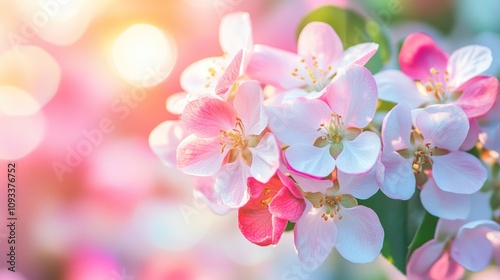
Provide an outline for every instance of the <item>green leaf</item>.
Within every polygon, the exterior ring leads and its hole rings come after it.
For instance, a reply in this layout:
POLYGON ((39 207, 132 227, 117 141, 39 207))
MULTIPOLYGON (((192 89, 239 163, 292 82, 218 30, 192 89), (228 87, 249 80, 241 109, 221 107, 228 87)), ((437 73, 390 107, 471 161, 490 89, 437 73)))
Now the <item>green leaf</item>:
POLYGON ((295 225, 295 223, 288 221, 287 226, 286 224, 285 232, 288 232, 293 230, 295 225))
POLYGON ((380 45, 378 51, 365 66, 374 73, 381 69, 384 64, 390 59, 391 51, 389 41, 382 26, 373 19, 367 18, 348 8, 339 7, 328 5, 317 8, 312 11, 303 18, 299 24, 297 35, 308 23, 316 21, 324 22, 332 26, 339 36, 343 43, 344 49, 360 43, 369 42, 374 42, 380 45))
POLYGON ((438 220, 438 218, 432 215, 426 211, 423 220, 418 229, 408 249, 407 262, 408 262, 412 253, 418 248, 424 244, 428 241, 434 238, 435 231, 438 220))

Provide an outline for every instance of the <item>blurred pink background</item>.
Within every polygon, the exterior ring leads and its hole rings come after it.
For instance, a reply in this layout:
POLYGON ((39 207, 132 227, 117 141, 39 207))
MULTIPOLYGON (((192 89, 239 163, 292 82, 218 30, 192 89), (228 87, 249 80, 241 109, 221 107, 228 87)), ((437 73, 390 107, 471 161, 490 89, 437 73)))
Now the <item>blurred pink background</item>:
MULTIPOLYGON (((0 279, 65 279, 70 280, 99 279, 325 279, 334 269, 339 276, 344 270, 361 279, 375 275, 382 279, 399 277, 382 258, 369 265, 348 264, 334 253, 327 265, 312 273, 300 265, 295 254, 292 235, 286 233, 278 246, 262 248, 248 242, 238 231, 235 212, 223 217, 215 215, 192 195, 192 183, 189 178, 174 169, 164 166, 147 145, 149 134, 161 121, 178 118, 165 110, 167 96, 180 91, 179 74, 190 64, 202 58, 221 54, 218 39, 218 27, 222 15, 236 11, 249 11, 253 24, 254 42, 294 51, 296 26, 302 16, 316 6, 326 3, 344 4, 349 1, 223 0, 177 0, 173 1, 91 0, 0 0, 0 174, 2 185, 7 179, 7 163, 16 162, 16 274, 7 271, 7 191, 0 191, 0 279), (144 78, 150 81, 149 87, 142 88, 144 78)), ((439 15, 451 9, 453 1, 445 1, 433 11, 439 15)), ((418 14, 429 16, 425 9, 414 9, 406 16, 418 19, 418 14)), ((386 1, 374 1, 383 6, 386 1)))

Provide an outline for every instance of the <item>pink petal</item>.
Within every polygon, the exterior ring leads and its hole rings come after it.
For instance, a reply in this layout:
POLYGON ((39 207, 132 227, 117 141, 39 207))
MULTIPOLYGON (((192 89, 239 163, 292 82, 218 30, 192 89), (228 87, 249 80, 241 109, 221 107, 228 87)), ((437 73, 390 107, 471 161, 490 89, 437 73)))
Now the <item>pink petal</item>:
POLYGON ((253 45, 252 30, 251 22, 249 14, 244 12, 238 12, 225 15, 221 20, 219 31, 219 42, 222 49, 225 52, 230 56, 235 54, 242 49, 247 50, 251 50, 253 45))
POLYGON ((396 70, 385 70, 374 75, 378 89, 379 99, 409 106, 412 109, 420 107, 424 103, 431 101, 431 96, 421 94, 418 89, 413 79, 401 72, 396 70))
POLYGON ((440 218, 453 220, 454 219, 466 219, 471 209, 471 201, 468 195, 446 192, 440 189, 432 178, 430 178, 423 187, 420 196, 423 207, 431 214, 440 218))
POLYGON ((435 279, 430 276, 431 270, 434 264, 440 259, 443 254, 445 244, 436 241, 435 239, 429 241, 420 247, 415 250, 411 256, 407 265, 407 276, 411 279, 435 279))
POLYGON ((416 80, 426 81, 430 76, 430 69, 434 68, 438 71, 444 72, 447 66, 448 58, 447 54, 441 50, 439 46, 427 35, 422 33, 413 33, 407 37, 402 46, 399 57, 399 61, 401 69, 405 74, 416 80))
POLYGON ((252 163, 250 167, 250 172, 252 176, 256 179, 261 182, 266 182, 274 175, 278 168, 280 162, 279 161, 280 149, 274 137, 271 133, 266 133, 259 143, 256 148, 251 148, 250 150, 252 154, 252 163))
POLYGON ((487 113, 492 107, 497 96, 499 87, 497 78, 488 76, 477 76, 463 83, 456 91, 462 92, 459 98, 453 103, 462 108, 469 118, 477 117, 487 113))
POLYGON ((467 151, 471 149, 475 146, 478 141, 479 134, 481 133, 481 129, 477 120, 477 118, 472 118, 474 119, 469 119, 469 127, 470 127, 467 135, 466 138, 462 144, 460 148, 460 150, 465 151, 467 151))
POLYGON ((384 179, 381 190, 385 195, 391 198, 396 199, 408 200, 412 197, 415 191, 416 183, 412 165, 412 159, 406 159, 395 152, 386 153, 385 151, 382 155, 382 162, 385 168, 384 179))
POLYGON ((376 163, 381 147, 380 138, 374 132, 368 131, 364 131, 353 140, 351 141, 343 140, 343 149, 337 159, 337 169, 349 174, 357 174, 369 171, 376 163))
POLYGON ((433 176, 439 188, 444 191, 462 194, 470 194, 476 192, 482 187, 486 180, 487 176, 486 170, 478 159, 472 155, 465 152, 457 151, 445 155, 432 157, 433 164, 432 168, 433 176))
POLYGON ((355 175, 351 174, 347 174, 340 171, 337 172, 337 176, 340 187, 339 193, 344 194, 348 194, 352 195, 357 198, 362 199, 366 199, 370 197, 375 194, 379 190, 379 186, 377 182, 377 165, 375 165, 368 173, 355 175))
POLYGON ((296 174, 292 174, 294 179, 300 187, 304 192, 318 192, 325 193, 327 189, 333 186, 333 181, 331 180, 322 180, 303 176, 296 174))
POLYGON ((176 166, 177 162, 176 155, 177 147, 180 143, 188 134, 186 130, 182 121, 164 121, 154 128, 149 137, 149 144, 152 150, 164 164, 170 167, 176 166))
POLYGON ((453 259, 448 251, 444 251, 442 256, 435 263, 429 273, 431 278, 434 279, 452 280, 461 279, 465 271, 463 267, 453 259))
POLYGON ((243 56, 243 52, 244 51, 240 50, 226 68, 220 78, 219 78, 215 88, 215 94, 222 95, 228 92, 236 81, 240 75, 240 68, 242 61, 243 56))
POLYGON ((338 234, 335 246, 339 253, 346 259, 355 263, 366 263, 374 261, 380 253, 382 248, 384 236, 384 231, 377 215, 373 210, 364 206, 357 206, 352 208, 341 208, 341 213, 342 218, 337 223, 338 234))
POLYGON ((332 110, 337 114, 341 116, 344 123, 347 127, 353 127, 364 128, 372 119, 376 110, 377 98, 377 89, 375 81, 369 70, 361 66, 353 65, 342 72, 338 73, 326 91, 324 97, 332 110))
POLYGON ((238 208, 247 203, 250 197, 247 185, 247 179, 251 176, 248 165, 246 165, 240 157, 234 162, 224 165, 221 169, 215 176, 216 180, 215 183, 215 190, 219 195, 222 206, 223 205, 230 208, 238 208))
POLYGON ((204 201, 216 215, 225 215, 229 213, 231 209, 220 205, 219 197, 215 190, 214 185, 215 181, 212 175, 208 177, 194 177, 194 185, 195 189, 193 191, 193 195, 195 199, 200 199, 204 201))
MULTIPOLYGON (((264 185, 266 192, 261 191, 255 198, 251 198, 245 205, 238 210, 238 226, 245 237, 251 242, 261 246, 265 246, 273 244, 277 244, 286 226, 287 220, 276 217, 270 212, 268 207, 261 202, 271 197, 275 197, 283 185, 279 179, 274 176, 268 183, 264 185)), ((248 178, 249 185, 258 183, 257 181, 251 182, 253 178, 248 178)))
POLYGON ((219 79, 224 73, 224 68, 229 64, 230 60, 222 57, 209 57, 193 63, 186 68, 182 73, 180 79, 180 83, 183 90, 189 93, 215 92, 215 88, 219 79))
POLYGON ((257 81, 248 81, 241 84, 234 98, 233 103, 234 108, 242 121, 245 128, 245 135, 258 135, 266 128, 268 119, 263 106, 263 94, 260 85, 257 81))
POLYGON ((261 195, 262 192, 264 188, 265 183, 258 181, 255 178, 251 177, 249 179, 248 177, 247 183, 249 194, 251 198, 255 198, 261 195))
POLYGON ((280 171, 282 170, 278 170, 277 173, 280 179, 283 183, 296 198, 303 199, 303 196, 301 191, 297 186, 295 182, 288 176, 287 176, 280 171))
POLYGON ((412 128, 412 121, 410 108, 404 104, 397 104, 392 110, 388 112, 383 121, 382 126, 381 134, 384 148, 384 153, 406 149, 412 146, 410 142, 410 136, 412 128))
POLYGON ((316 269, 324 262, 334 247, 337 237, 337 229, 334 222, 332 220, 324 221, 321 216, 324 212, 322 209, 314 208, 309 201, 306 200, 306 209, 301 217, 297 222, 294 229, 294 242, 300 261, 306 266, 311 269, 316 269))
POLYGON ((306 80, 301 80, 300 77, 308 74, 300 72, 304 70, 302 65, 300 63, 300 59, 296 54, 278 49, 262 45, 256 45, 249 64, 248 66, 247 73, 251 79, 257 80, 264 84, 271 85, 280 89, 290 89, 299 88, 307 84, 306 80), (296 68, 300 71, 299 72, 296 77, 292 74, 296 68))
POLYGON ((187 174, 199 176, 209 176, 215 174, 220 169, 227 152, 221 153, 221 146, 218 138, 200 138, 192 134, 185 138, 179 145, 177 149, 177 167, 185 173, 187 174))
POLYGON ((301 144, 296 144, 291 146, 285 150, 285 156, 287 161, 291 168, 298 172, 304 173, 312 176, 319 177, 326 177, 334 170, 335 166, 335 161, 331 155, 329 151, 329 146, 322 148, 318 148, 311 145, 301 144))
POLYGON ((192 101, 186 106, 182 115, 182 119, 186 127, 189 132, 201 137, 214 137, 219 136, 221 131, 226 131, 234 128, 236 121, 236 112, 229 104, 219 99, 207 97, 205 97, 192 101))
POLYGON ((342 59, 337 68, 342 68, 350 66, 352 64, 356 64, 362 66, 364 66, 377 51, 379 47, 379 45, 375 43, 363 43, 350 47, 344 51, 342 59))
POLYGON ((278 107, 268 107, 269 123, 269 127, 279 141, 285 144, 292 145, 300 143, 312 145, 321 135, 318 131, 322 123, 327 124, 331 119, 331 110, 326 103, 319 100, 298 99, 289 103, 285 103, 278 107))
POLYGON ((490 263, 491 259, 493 256, 493 245, 489 239, 485 236, 491 231, 500 231, 500 225, 492 221, 477 221, 466 224, 462 227, 457 234, 453 243, 450 249, 452 257, 459 263, 467 269, 476 272, 486 268, 490 263))
POLYGON ((306 205, 304 199, 297 198, 288 188, 282 188, 278 193, 273 199, 269 205, 269 211, 274 215, 282 219, 291 221, 295 222, 301 217, 304 212, 306 205))
POLYGON ((469 128, 469 122, 467 117, 463 111, 458 107, 454 105, 431 105, 420 111, 416 116, 415 121, 415 125, 421 132, 426 143, 430 142, 434 146, 451 151, 458 150, 466 138, 469 128))
POLYGON ((319 69, 327 69, 328 65, 333 66, 337 64, 341 59, 343 55, 343 47, 342 42, 337 34, 330 25, 322 22, 311 22, 304 27, 298 39, 298 54, 302 57, 308 59, 314 57, 318 60, 319 69))
POLYGON ((454 87, 458 87, 470 79, 480 74, 489 68, 493 59, 490 49, 486 47, 477 45, 471 45, 459 49, 453 52, 449 58, 447 70, 450 74, 450 86, 454 87))

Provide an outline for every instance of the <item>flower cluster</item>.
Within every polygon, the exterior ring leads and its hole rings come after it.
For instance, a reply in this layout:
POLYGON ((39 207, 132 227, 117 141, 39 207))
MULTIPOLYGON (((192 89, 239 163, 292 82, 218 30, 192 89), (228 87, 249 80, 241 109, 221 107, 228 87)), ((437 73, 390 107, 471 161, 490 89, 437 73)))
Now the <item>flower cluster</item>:
POLYGON ((458 49, 449 56, 425 34, 412 34, 404 42, 399 55, 400 70, 385 70, 374 75, 364 66, 379 49, 376 43, 363 43, 344 49, 342 41, 330 25, 320 22, 309 23, 301 31, 295 53, 263 45, 254 45, 249 14, 236 12, 222 18, 219 35, 223 56, 207 58, 190 65, 181 75, 181 85, 185 92, 172 95, 167 101, 167 109, 180 117, 160 124, 151 134, 151 147, 164 162, 195 178, 195 190, 216 213, 223 214, 233 209, 238 210, 238 226, 244 236, 253 243, 264 246, 278 243, 287 226, 294 223, 294 241, 299 260, 310 268, 318 268, 334 248, 347 260, 357 263, 371 262, 380 254, 384 239, 384 231, 376 212, 357 202, 369 198, 379 190, 392 199, 409 200, 418 188, 422 204, 426 211, 440 218, 435 239, 416 250, 408 265, 408 274, 424 277, 454 277, 463 272, 463 268, 475 271, 485 268, 494 253, 500 261, 500 226, 492 220, 491 208, 476 204, 475 196, 491 196, 479 192, 489 177, 487 168, 494 164, 465 151, 477 146, 493 160, 498 159, 500 130, 498 109, 492 109, 498 94, 498 81, 494 77, 482 75, 492 62, 490 49, 474 45, 458 49), (381 99, 394 106, 388 113, 377 109, 381 99))

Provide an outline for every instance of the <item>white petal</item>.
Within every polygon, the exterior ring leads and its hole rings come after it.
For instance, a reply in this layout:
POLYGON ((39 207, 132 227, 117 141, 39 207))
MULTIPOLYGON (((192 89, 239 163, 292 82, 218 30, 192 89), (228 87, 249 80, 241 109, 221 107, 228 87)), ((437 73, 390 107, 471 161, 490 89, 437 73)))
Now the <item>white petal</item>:
POLYGON ((182 73, 180 78, 180 82, 181 86, 186 92, 191 93, 215 92, 215 88, 219 79, 225 71, 220 67, 225 67, 229 64, 231 60, 228 60, 222 57, 209 57, 195 62, 187 67, 182 73))
POLYGON ((329 255, 335 244, 337 237, 337 229, 333 220, 324 221, 321 216, 324 212, 322 209, 314 208, 308 200, 306 200, 306 209, 300 219, 296 223, 294 231, 294 242, 300 261, 310 269, 315 269, 319 267, 329 255))
POLYGON ((297 99, 289 103, 285 103, 277 107, 267 107, 267 111, 269 118, 269 127, 279 141, 285 144, 292 145, 300 143, 312 145, 321 135, 318 131, 322 123, 327 124, 331 119, 331 110, 325 102, 319 100, 297 99))
POLYGON ((471 201, 469 195, 446 192, 440 189, 431 177, 423 187, 420 196, 423 207, 431 214, 440 218, 453 220, 454 219, 466 219, 471 209, 471 201))
POLYGON ((342 218, 337 223, 338 234, 336 243, 335 245, 339 253, 348 260, 355 263, 365 263, 372 262, 380 253, 382 248, 384 236, 384 231, 377 215, 373 210, 364 206, 358 206, 351 208, 341 208, 341 212, 342 218))
POLYGON ((469 121, 465 113, 458 106, 452 105, 431 105, 422 110, 420 110, 415 119, 415 125, 421 132, 424 137, 424 142, 429 142, 434 146, 452 151, 458 150, 466 138, 469 128, 469 121))
POLYGON ((352 195, 357 198, 363 199, 367 199, 373 195, 378 191, 379 187, 377 180, 377 163, 368 173, 355 175, 353 174, 347 174, 338 170, 337 176, 340 187, 339 193, 344 194, 348 194, 352 195))
POLYGON ((478 159, 472 155, 465 152, 458 151, 456 152, 452 152, 446 155, 432 157, 433 165, 432 170, 434 179, 439 188, 445 191, 450 192, 464 194, 470 194, 479 190, 483 185, 487 177, 487 172, 478 159))
POLYGON ((343 54, 343 46, 342 42, 337 34, 330 25, 322 22, 313 22, 306 25, 301 32, 298 41, 298 54, 304 58, 310 58, 314 57, 318 60, 319 69, 325 69, 326 71, 328 65, 332 66, 332 67, 340 61, 343 54))
POLYGON ((373 119, 375 113, 378 95, 375 81, 370 71, 363 67, 358 65, 353 65, 343 71, 339 72, 325 92, 324 97, 332 110, 337 114, 341 116, 345 126, 363 128, 373 119))
POLYGON ((418 90, 414 81, 399 70, 385 70, 374 75, 378 89, 378 95, 379 99, 409 106, 412 109, 419 107, 424 103, 430 101, 430 97, 422 94, 418 90))
POLYGON ((296 174, 292 174, 293 178, 304 192, 318 192, 325 193, 327 189, 333 186, 333 182, 330 180, 320 180, 296 174))
POLYGON ((238 91, 235 96, 233 101, 233 105, 238 115, 242 121, 245 127, 245 135, 258 135, 266 128, 268 119, 263 106, 263 94, 259 83, 255 81, 249 81, 241 84, 238 91))
POLYGON ((402 156, 395 152, 385 153, 382 154, 382 162, 385 168, 384 179, 381 189, 384 194, 391 198, 406 200, 411 198, 415 192, 416 182, 412 167, 412 160, 403 158, 402 156))
POLYGON ((250 172, 253 177, 257 180, 261 182, 266 183, 275 173, 279 165, 279 158, 280 150, 274 137, 271 133, 266 133, 257 146, 257 147, 250 149, 252 153, 252 163, 250 168, 250 172))
POLYGON ((412 128, 412 121, 410 108, 404 104, 397 104, 392 110, 388 112, 383 121, 382 125, 381 136, 382 134, 383 148, 385 153, 399 150, 406 149, 412 146, 410 142, 410 136, 412 128))
POLYGON ((298 172, 304 173, 312 176, 319 177, 323 177, 327 176, 334 170, 335 166, 335 161, 331 155, 329 151, 329 146, 322 148, 318 148, 311 145, 301 144, 296 144, 291 146, 285 150, 285 157, 287 161, 291 168, 298 172))
POLYGON ((366 172, 374 166, 378 158, 381 147, 380 138, 374 132, 368 131, 360 133, 353 141, 342 141, 343 145, 343 149, 337 159, 337 166, 340 171, 351 174, 357 174, 366 172))
POLYGON ((219 31, 219 40, 221 48, 225 52, 230 56, 235 55, 238 51, 242 49, 247 50, 251 50, 253 46, 252 30, 250 18, 249 14, 244 12, 238 12, 236 13, 232 13, 224 16, 221 21, 219 31))
POLYGON ((455 88, 458 87, 468 80, 480 74, 489 68, 493 60, 490 48, 477 45, 471 45, 459 49, 452 53, 449 59, 447 68, 450 75, 450 85, 455 88))
POLYGON ((235 162, 224 165, 221 169, 215 176, 215 190, 220 197, 221 204, 230 208, 238 208, 246 204, 250 197, 247 186, 247 179, 251 176, 249 167, 239 157, 235 162))
POLYGON ((182 140, 188 135, 186 129, 181 121, 164 121, 157 126, 150 134, 149 139, 149 144, 154 153, 157 155, 164 164, 170 167, 176 167, 176 153, 177 147, 182 140))
POLYGON ((459 230, 451 247, 451 256, 459 263, 467 269, 473 271, 479 271, 487 267, 489 264, 493 255, 493 245, 490 240, 486 236, 489 231, 500 231, 500 225, 499 225, 492 221, 477 221, 465 225, 459 230))
POLYGON ((350 47, 344 51, 343 57, 337 68, 342 68, 347 67, 354 63, 362 66, 366 64, 373 55, 377 52, 379 45, 375 43, 363 43, 350 47))

